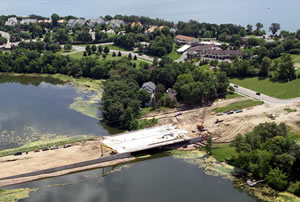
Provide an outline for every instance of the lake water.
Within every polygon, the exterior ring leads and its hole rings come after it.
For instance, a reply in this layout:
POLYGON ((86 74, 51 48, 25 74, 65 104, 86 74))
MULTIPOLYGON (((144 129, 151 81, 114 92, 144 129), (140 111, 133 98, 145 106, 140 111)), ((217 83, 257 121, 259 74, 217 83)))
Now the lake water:
MULTIPOLYGON (((6 189, 21 188, 38 188, 38 191, 30 193, 30 197, 20 201, 31 202, 63 202, 67 201, 78 202, 115 202, 119 201, 126 202, 154 202, 210 201, 215 202, 219 201, 244 202, 256 201, 245 191, 241 191, 233 186, 232 182, 223 178, 206 175, 198 164, 191 164, 181 159, 177 159, 162 153, 155 154, 150 158, 130 164, 93 170, 47 179, 4 188, 6 189)), ((59 80, 47 78, 20 76, 22 77, 9 76, 0 76, 0 128, 1 134, 0 149, 15 147, 24 140, 30 140, 32 135, 26 133, 32 132, 37 139, 40 134, 49 133, 74 135, 88 133, 100 135, 108 135, 107 131, 94 119, 81 114, 69 108, 69 105, 77 95, 76 89, 69 85, 62 84, 59 80), (16 131, 13 133, 3 133, 3 131, 16 131)))
POLYGON ((257 22, 262 22, 267 30, 271 23, 275 22, 280 23, 282 29, 293 31, 300 29, 300 11, 299 13, 300 4, 300 0, 287 0, 283 1, 277 0, 254 0, 250 1, 240 0, 188 0, 184 1, 168 0, 159 1, 157 0, 132 0, 114 1, 92 0, 39 0, 28 0, 24 1, 18 0, 1 0, 0 9, 0 13, 5 15, 12 14, 21 15, 37 14, 45 16, 49 16, 53 13, 57 13, 60 15, 71 15, 88 18, 103 16, 108 14, 114 16, 115 14, 148 16, 155 18, 157 17, 177 22, 178 20, 185 21, 192 19, 202 22, 217 23, 229 23, 245 25, 250 24, 254 25, 257 22))
POLYGON ((218 177, 206 175, 197 165, 193 165, 179 159, 175 159, 169 156, 156 155, 151 159, 134 163, 127 167, 123 165, 124 168, 120 169, 120 166, 113 168, 98 169, 54 178, 37 181, 11 187, 9 188, 21 188, 26 187, 35 188, 39 188, 39 190, 30 194, 30 198, 21 200, 25 202, 64 202, 68 201, 77 202, 173 202, 192 202, 196 201, 215 202, 222 202, 226 201, 235 202, 251 202, 256 200, 249 196, 246 192, 234 188, 231 181, 218 177), (110 171, 112 173, 107 175, 110 171))
POLYGON ((85 135, 89 134, 99 136, 104 136, 110 134, 100 125, 98 120, 91 118, 73 110, 69 106, 78 95, 76 88, 69 85, 64 85, 59 80, 53 79, 48 79, 36 77, 17 77, 5 75, 0 77, 0 150, 20 146, 29 141, 37 140, 42 136, 46 136, 50 134, 55 135, 65 135, 69 136, 80 135, 85 135))

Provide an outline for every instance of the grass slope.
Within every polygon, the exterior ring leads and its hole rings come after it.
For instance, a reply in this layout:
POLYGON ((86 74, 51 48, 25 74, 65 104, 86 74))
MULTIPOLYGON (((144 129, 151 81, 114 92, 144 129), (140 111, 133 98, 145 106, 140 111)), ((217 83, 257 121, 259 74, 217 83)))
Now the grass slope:
POLYGON ((212 152, 211 153, 214 158, 218 161, 220 162, 224 162, 226 160, 230 159, 236 152, 235 148, 230 146, 229 143, 228 145, 220 146, 216 146, 214 145, 212 149, 212 152))
POLYGON ((293 98, 300 97, 300 79, 298 79, 288 82, 285 83, 273 82, 268 79, 260 80, 257 76, 252 78, 239 79, 235 78, 236 79, 230 79, 230 82, 241 86, 266 95, 281 99, 288 99, 293 98))
POLYGON ((240 101, 232 103, 224 107, 221 107, 215 108, 212 110, 218 113, 219 112, 225 112, 233 110, 242 109, 255 106, 263 104, 263 102, 261 101, 247 100, 243 100, 245 101, 240 101))

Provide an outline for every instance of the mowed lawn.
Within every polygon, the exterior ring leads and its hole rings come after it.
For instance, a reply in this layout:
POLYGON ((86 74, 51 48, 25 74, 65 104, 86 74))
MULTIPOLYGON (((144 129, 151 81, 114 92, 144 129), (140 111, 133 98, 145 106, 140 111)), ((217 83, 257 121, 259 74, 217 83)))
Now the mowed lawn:
MULTIPOLYGON (((103 58, 101 54, 101 56, 99 56, 98 61, 109 61, 118 60, 122 58, 127 58, 127 56, 123 56, 119 57, 119 56, 112 57, 112 54, 111 53, 107 55, 106 58, 103 58)), ((134 59, 130 60, 134 63, 136 63, 137 67, 139 67, 141 63, 151 63, 150 61, 144 60, 138 58, 137 60, 132 60, 134 59)), ((81 59, 83 56, 83 52, 78 52, 76 53, 68 55, 72 58, 77 59, 81 59)), ((92 56, 86 56, 89 57, 95 58, 97 56, 94 54, 90 55, 92 56)), ((118 54, 118 52, 115 53, 118 54)))
POLYGON ((257 77, 253 77, 255 78, 236 79, 238 78, 232 79, 230 79, 230 82, 238 85, 266 95, 281 99, 288 99, 293 98, 300 97, 300 79, 298 79, 288 82, 283 83, 277 82, 273 82, 268 79, 261 80, 257 77))
POLYGON ((168 55, 169 58, 173 59, 171 60, 176 60, 180 58, 181 56, 181 54, 179 54, 176 52, 180 47, 181 46, 177 46, 176 43, 173 43, 172 53, 171 51, 168 55))
POLYGON ((213 111, 217 113, 222 112, 235 111, 233 110, 244 109, 250 107, 252 107, 263 104, 265 102, 254 100, 245 100, 241 101, 235 102, 223 107, 218 107, 213 109, 213 111))

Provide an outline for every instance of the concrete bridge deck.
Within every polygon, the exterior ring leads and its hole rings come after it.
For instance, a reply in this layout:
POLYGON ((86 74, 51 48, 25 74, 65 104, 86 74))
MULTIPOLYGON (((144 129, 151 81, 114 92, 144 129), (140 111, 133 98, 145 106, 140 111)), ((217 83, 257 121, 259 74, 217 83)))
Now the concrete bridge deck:
POLYGON ((154 148, 178 143, 187 141, 191 139, 196 138, 189 135, 187 135, 187 131, 179 129, 172 125, 167 125, 146 129, 140 130, 113 136, 106 136, 102 142, 104 144, 110 147, 115 150, 119 153, 129 153, 146 150, 154 148))

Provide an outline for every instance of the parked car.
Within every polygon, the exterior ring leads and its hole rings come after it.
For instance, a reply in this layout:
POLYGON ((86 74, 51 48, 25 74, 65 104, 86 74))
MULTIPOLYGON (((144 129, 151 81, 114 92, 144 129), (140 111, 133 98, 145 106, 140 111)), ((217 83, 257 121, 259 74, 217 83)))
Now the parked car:
POLYGON ((17 152, 13 155, 15 156, 19 156, 22 155, 22 152, 17 152))
POLYGON ((238 85, 235 84, 234 87, 237 88, 238 88, 238 85))
POLYGON ((260 95, 259 91, 258 93, 257 91, 256 95, 260 95))
POLYGON ((233 111, 229 111, 228 110, 227 115, 233 114, 235 112, 233 111))
POLYGON ((183 113, 179 112, 175 114, 175 117, 182 115, 182 114, 183 113))
POLYGON ((54 145, 56 146, 53 146, 49 149, 53 150, 58 149, 58 146, 54 145))
POLYGON ((40 152, 40 150, 36 149, 38 150, 33 151, 36 152, 40 152))
POLYGON ((48 151, 49 149, 50 148, 46 148, 42 149, 42 151, 48 151))
POLYGON ((68 144, 64 145, 64 148, 67 148, 73 146, 71 144, 68 144))
POLYGON ((220 112, 216 114, 217 116, 221 116, 225 113, 220 112))
POLYGON ((244 111, 241 109, 239 109, 234 112, 239 113, 240 113, 244 111))

